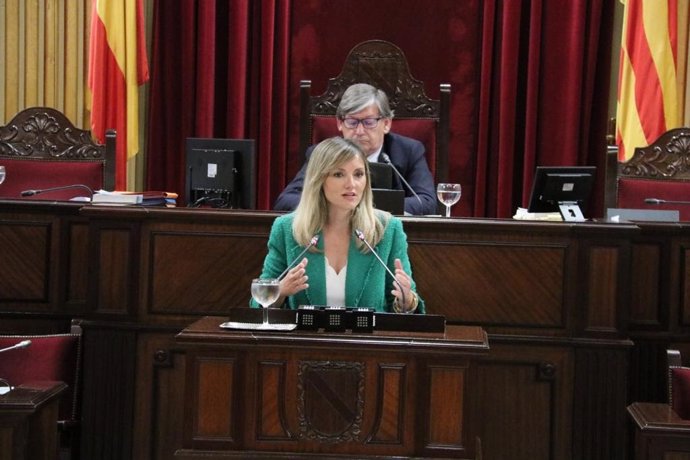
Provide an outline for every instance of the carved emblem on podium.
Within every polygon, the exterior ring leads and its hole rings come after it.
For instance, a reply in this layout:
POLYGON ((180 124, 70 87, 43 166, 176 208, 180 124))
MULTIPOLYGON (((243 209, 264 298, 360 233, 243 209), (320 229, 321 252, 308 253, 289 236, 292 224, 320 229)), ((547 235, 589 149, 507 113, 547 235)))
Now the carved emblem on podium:
POLYGON ((359 441, 364 403, 364 376, 365 364, 356 362, 308 361, 300 361, 298 375, 298 419, 301 438, 323 442, 336 442, 359 441))

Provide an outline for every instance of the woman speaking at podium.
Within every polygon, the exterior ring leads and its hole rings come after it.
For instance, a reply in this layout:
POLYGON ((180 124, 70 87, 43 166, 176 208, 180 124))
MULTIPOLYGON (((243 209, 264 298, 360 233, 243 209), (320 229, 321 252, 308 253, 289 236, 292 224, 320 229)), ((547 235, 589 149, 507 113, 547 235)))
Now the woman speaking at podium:
MULTIPOLYGON (((400 219, 386 212, 374 208, 366 155, 355 142, 339 137, 323 140, 314 150, 307 165, 303 192, 298 205, 294 212, 275 218, 268 242, 268 253, 265 258, 261 278, 280 278, 280 296, 273 306, 282 306, 285 302, 290 309, 305 305, 372 308, 378 312, 425 313, 424 301, 417 295, 407 252, 407 239, 400 219)), ((259 307, 253 299, 252 306, 259 307)))

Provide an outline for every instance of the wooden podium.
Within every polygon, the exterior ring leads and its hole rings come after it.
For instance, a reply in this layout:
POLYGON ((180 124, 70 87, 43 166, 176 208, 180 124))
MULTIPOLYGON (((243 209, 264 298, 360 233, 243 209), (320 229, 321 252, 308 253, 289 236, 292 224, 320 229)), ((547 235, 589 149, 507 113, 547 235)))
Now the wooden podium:
POLYGON ((63 382, 33 382, 20 385, 4 395, 0 395, 0 460, 55 460, 57 456, 58 429, 57 425, 59 396, 68 386, 63 382))
MULTIPOLYGON (((477 454, 473 435, 463 422, 465 375, 473 357, 484 354, 489 350, 487 335, 480 327, 448 326, 441 332, 403 332, 375 330, 368 333, 303 331, 277 332, 229 330, 219 327, 228 317, 205 317, 186 328, 175 339, 187 353, 184 446, 176 452, 176 457, 185 459, 218 458, 269 458, 289 453, 291 458, 354 455, 358 457, 392 456, 475 458, 477 454)), ((423 315, 396 315, 412 322, 424 321, 423 315)), ((269 311, 274 314, 289 313, 284 311, 269 311)), ((262 313, 246 309, 251 314, 262 313)))

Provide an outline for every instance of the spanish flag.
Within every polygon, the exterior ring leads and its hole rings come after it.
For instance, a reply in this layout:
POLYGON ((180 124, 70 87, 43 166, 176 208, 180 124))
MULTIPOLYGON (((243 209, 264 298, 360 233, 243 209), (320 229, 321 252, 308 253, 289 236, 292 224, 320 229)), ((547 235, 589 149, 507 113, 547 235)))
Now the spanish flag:
POLYGON ((100 142, 104 142, 106 130, 114 128, 117 132, 116 143, 116 190, 127 190, 126 182, 127 160, 138 152, 138 86, 148 81, 149 75, 145 44, 144 21, 142 0, 92 0, 92 10, 88 78, 88 86, 92 93, 91 118, 91 129, 93 134, 100 142))
POLYGON ((625 5, 622 34, 618 88, 616 141, 619 148, 619 161, 625 161, 631 157, 636 147, 643 147, 652 143, 665 131, 682 125, 681 106, 679 99, 677 64, 678 64, 678 9, 677 0, 621 0, 625 5))

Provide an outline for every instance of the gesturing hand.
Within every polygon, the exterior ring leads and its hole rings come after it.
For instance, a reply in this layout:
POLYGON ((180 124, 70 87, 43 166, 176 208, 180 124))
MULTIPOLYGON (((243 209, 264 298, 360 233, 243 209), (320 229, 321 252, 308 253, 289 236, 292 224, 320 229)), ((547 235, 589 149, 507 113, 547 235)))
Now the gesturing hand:
POLYGON ((281 297, 289 297, 309 287, 307 283, 309 277, 305 274, 308 261, 308 258, 303 258, 301 262, 291 269, 284 278, 280 281, 280 291, 281 297))
POLYGON ((404 270, 400 259, 395 259, 395 277, 397 282, 393 284, 393 288, 391 292, 396 298, 396 302, 404 312, 412 308, 414 303, 414 296, 411 290, 412 281, 411 278, 404 270))

